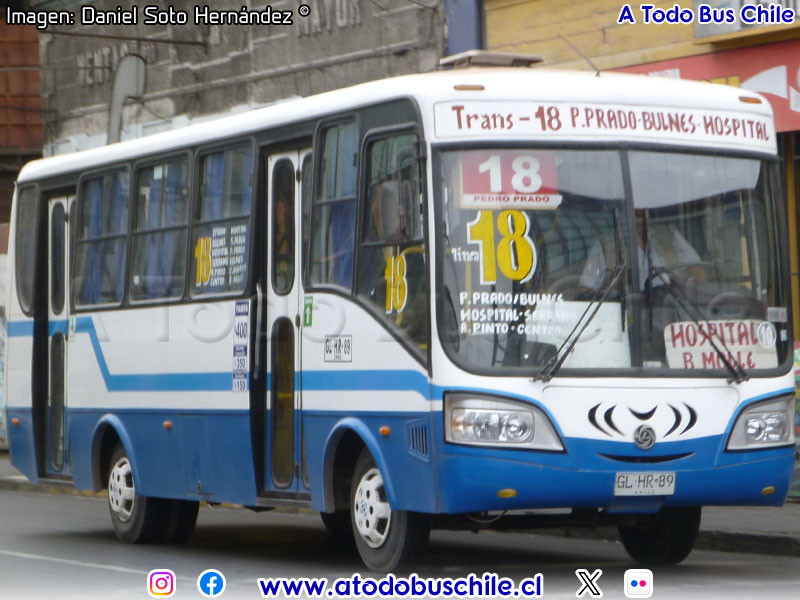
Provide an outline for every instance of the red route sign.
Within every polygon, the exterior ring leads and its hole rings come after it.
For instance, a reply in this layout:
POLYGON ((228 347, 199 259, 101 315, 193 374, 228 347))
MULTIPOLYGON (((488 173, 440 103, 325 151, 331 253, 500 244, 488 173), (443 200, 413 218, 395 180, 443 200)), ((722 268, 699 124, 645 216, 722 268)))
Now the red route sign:
POLYGON ((519 150, 479 150, 464 152, 462 156, 462 175, 463 191, 462 208, 556 208, 562 198, 557 192, 557 180, 555 158, 550 152, 519 150))

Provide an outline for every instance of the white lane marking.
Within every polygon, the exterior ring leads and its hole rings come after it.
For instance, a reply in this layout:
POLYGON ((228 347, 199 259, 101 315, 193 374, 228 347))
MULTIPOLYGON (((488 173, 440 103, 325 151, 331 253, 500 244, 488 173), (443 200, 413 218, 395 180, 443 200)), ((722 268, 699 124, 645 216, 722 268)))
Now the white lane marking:
MULTIPOLYGON (((80 561, 34 554, 4 550, 0 549, 0 555, 5 555, 18 558, 53 562, 67 565, 124 573, 147 576, 149 571, 89 562, 80 561)), ((187 581, 195 581, 195 578, 176 576, 177 579, 181 579, 187 581)))

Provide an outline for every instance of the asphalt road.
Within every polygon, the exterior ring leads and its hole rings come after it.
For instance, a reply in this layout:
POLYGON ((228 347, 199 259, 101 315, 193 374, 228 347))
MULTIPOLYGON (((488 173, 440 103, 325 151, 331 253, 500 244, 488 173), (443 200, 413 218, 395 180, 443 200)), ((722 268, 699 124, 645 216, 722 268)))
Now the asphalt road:
MULTIPOLYGON (((228 583, 223 599, 261 598, 256 579, 276 577, 327 577, 330 581, 357 573, 369 578, 357 557, 341 550, 331 541, 316 514, 258 513, 228 508, 202 508, 194 536, 183 546, 132 546, 119 543, 112 532, 104 499, 43 495, 0 491, 0 599, 74 598, 147 599, 147 573, 154 569, 170 569, 177 575, 175 599, 202 598, 195 583, 199 574, 210 567, 222 571, 228 583)), ((518 580, 542 572, 545 598, 573 599, 580 585, 574 569, 603 570, 597 581, 606 598, 623 598, 623 573, 634 566, 619 543, 521 534, 433 532, 427 554, 420 557, 416 571, 420 577, 459 577, 487 572, 518 580)), ((770 557, 749 554, 696 551, 678 567, 654 569, 653 598, 744 598, 795 599, 800 597, 800 558, 770 557)))

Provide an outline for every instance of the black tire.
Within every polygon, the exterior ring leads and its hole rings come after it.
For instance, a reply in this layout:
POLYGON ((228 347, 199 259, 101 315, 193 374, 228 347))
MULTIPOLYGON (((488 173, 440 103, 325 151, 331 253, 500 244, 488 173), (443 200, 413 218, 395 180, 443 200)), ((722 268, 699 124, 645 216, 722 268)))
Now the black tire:
POLYGON ((108 479, 109 510, 113 527, 119 539, 127 543, 148 543, 160 541, 169 525, 169 500, 140 496, 136 491, 132 470, 125 450, 121 443, 118 443, 111 457, 108 479))
POLYGON ((635 525, 629 526, 619 525, 619 531, 621 540, 628 554, 640 564, 669 565, 680 563, 689 555, 695 543, 700 527, 701 507, 664 508, 656 515, 640 519, 635 525))
POLYGON ((363 562, 370 570, 386 573, 405 565, 423 549, 427 542, 430 530, 429 521, 421 514, 391 509, 388 504, 382 477, 370 452, 365 448, 357 460, 350 493, 350 517, 355 545, 363 562))
POLYGON ((186 500, 168 500, 169 507, 168 524, 163 536, 162 541, 169 543, 183 543, 190 537, 193 532, 195 527, 199 509, 199 502, 186 500))
POLYGON ((349 550, 355 550, 355 544, 351 522, 350 512, 347 510, 342 510, 331 513, 320 512, 320 516, 323 523, 328 532, 338 545, 349 550))

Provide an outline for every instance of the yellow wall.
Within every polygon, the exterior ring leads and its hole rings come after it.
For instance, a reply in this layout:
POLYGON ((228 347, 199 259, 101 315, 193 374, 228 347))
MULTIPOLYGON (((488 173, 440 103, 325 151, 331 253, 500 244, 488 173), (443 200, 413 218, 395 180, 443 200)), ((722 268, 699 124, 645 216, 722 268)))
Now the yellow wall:
MULTIPOLYGON (((608 69, 707 53, 719 50, 777 41, 798 36, 798 27, 770 27, 733 34, 724 39, 716 38, 714 44, 695 40, 695 25, 642 24, 639 2, 630 2, 637 24, 616 24, 623 2, 619 0, 485 0, 487 49, 495 51, 538 54, 545 56, 545 65, 558 65, 565 68, 590 69, 588 64, 570 44, 574 45, 600 69, 608 69)), ((667 10, 677 4, 684 8, 694 8, 694 1, 644 1, 667 10)))

